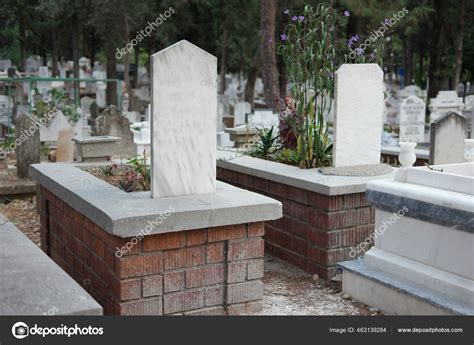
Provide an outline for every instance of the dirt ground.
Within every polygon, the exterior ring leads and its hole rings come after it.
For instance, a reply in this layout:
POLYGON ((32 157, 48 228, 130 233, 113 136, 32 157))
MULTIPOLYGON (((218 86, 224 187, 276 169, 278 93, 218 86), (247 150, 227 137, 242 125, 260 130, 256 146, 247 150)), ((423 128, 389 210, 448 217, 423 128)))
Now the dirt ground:
MULTIPOLYGON (((340 284, 326 281, 308 274, 300 269, 273 257, 265 256, 264 293, 264 310, 256 315, 379 315, 376 311, 370 310, 365 306, 352 301, 342 294, 340 284)), ((36 211, 36 197, 30 197, 22 199, 16 199, 7 203, 0 203, 0 212, 4 215, 32 240, 35 244, 40 245, 40 237, 39 233, 40 223, 39 217, 36 211)))

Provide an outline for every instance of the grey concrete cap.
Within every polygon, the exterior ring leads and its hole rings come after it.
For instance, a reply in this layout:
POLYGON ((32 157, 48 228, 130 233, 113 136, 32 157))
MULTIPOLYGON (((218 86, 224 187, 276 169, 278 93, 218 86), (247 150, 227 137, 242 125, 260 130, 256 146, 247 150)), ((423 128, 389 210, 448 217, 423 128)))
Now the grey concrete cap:
POLYGON ((217 181, 216 194, 159 198, 152 199, 149 192, 126 193, 115 187, 78 168, 79 164, 61 163, 54 164, 36 164, 30 166, 30 176, 35 180, 60 198, 77 211, 81 213, 111 234, 122 237, 132 237, 142 234, 146 235, 254 222, 273 220, 282 217, 282 205, 279 201, 217 181))
POLYGON ((240 154, 236 151, 222 150, 218 150, 217 155, 218 159, 217 166, 223 168, 276 182, 318 193, 328 195, 339 195, 366 192, 366 185, 369 181, 383 179, 393 179, 394 170, 383 175, 375 176, 346 176, 324 175, 319 172, 318 169, 301 169, 295 166, 260 159, 240 154))
POLYGON ((59 315, 103 315, 102 307, 76 282, 19 230, 15 226, 0 215, 0 315, 46 315, 50 314, 59 315))

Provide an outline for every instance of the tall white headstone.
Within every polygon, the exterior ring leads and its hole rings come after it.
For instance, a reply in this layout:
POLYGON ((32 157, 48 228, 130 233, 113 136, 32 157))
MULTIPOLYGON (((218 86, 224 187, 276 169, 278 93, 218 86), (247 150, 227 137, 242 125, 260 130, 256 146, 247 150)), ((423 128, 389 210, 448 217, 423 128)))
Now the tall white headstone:
POLYGON ((384 97, 383 90, 383 72, 377 64, 344 64, 336 71, 335 86, 335 97, 333 166, 337 167, 344 166, 375 164, 380 163, 383 108, 384 97))
POLYGON ((404 99, 401 105, 400 120, 400 127, 399 125, 400 133, 399 137, 401 142, 415 142, 419 143, 425 141, 424 132, 425 116, 426 106, 424 101, 420 98, 414 95, 404 99))
POLYGON ((152 70, 152 110, 151 114, 152 156, 152 197, 156 198, 188 195, 209 194, 215 193, 216 185, 216 146, 217 114, 217 58, 184 39, 175 44, 151 56, 152 70))
POLYGON ((246 115, 251 113, 251 104, 247 102, 236 102, 234 106, 234 127, 241 125, 246 123, 246 115))
POLYGON ((430 164, 438 165, 442 164, 463 163, 464 161, 464 140, 468 138, 468 133, 469 127, 467 119, 465 117, 454 112, 451 112, 437 119, 431 124, 430 137, 430 164))

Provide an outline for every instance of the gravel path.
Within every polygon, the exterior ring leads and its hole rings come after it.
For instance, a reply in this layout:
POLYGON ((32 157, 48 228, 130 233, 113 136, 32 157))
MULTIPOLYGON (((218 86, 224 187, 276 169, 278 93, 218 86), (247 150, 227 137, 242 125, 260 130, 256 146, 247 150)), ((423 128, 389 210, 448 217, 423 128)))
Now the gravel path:
POLYGON ((263 279, 264 285, 264 310, 256 315, 373 315, 374 313, 369 312, 367 307, 347 299, 342 298, 340 283, 332 283, 321 279, 317 279, 298 268, 293 266, 273 257, 267 256, 265 259, 265 274, 263 279))

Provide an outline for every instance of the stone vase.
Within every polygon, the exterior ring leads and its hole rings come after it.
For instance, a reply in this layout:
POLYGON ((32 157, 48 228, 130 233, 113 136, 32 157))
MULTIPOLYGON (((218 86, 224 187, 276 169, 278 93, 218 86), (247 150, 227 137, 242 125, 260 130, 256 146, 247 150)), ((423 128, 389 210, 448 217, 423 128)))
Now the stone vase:
POLYGON ((410 142, 401 142, 399 143, 400 149, 399 159, 402 168, 406 168, 410 167, 415 163, 416 159, 415 148, 417 144, 418 143, 410 142))

